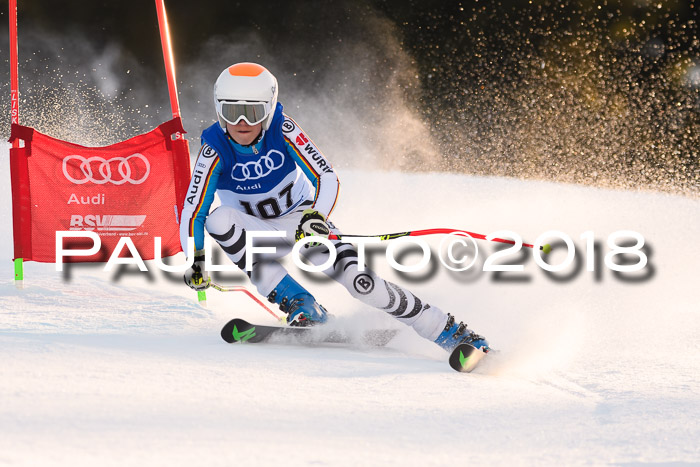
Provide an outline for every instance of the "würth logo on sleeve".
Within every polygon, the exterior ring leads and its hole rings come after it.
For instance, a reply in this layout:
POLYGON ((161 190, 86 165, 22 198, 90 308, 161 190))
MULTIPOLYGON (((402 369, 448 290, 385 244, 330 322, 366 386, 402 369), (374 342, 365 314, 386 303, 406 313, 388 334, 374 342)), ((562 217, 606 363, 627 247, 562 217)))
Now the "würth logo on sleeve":
MULTIPOLYGON (((304 148, 304 152, 315 162, 315 166, 317 170, 324 172, 332 172, 333 170, 331 166, 330 166, 319 152, 312 143, 308 142, 304 148)), ((303 137, 303 133, 298 136, 303 137)), ((303 138, 308 141, 305 137, 303 138)), ((297 142, 299 140, 297 137, 297 142)))
POLYGON ((301 133, 297 136, 296 140, 296 144, 299 146, 302 146, 308 143, 309 143, 309 141, 307 137, 302 133, 301 133))

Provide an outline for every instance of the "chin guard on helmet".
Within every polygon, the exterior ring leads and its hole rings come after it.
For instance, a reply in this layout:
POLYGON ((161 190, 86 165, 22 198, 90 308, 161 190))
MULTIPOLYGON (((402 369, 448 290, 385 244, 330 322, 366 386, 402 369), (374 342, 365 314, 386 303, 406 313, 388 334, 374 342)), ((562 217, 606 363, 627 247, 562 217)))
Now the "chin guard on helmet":
POLYGON ((226 130, 226 122, 234 125, 243 120, 250 125, 261 123, 264 130, 268 129, 274 116, 277 101, 278 91, 277 80, 267 69, 260 65, 253 63, 244 62, 235 64, 224 70, 217 79, 214 88, 215 105, 218 119, 222 128, 226 130))

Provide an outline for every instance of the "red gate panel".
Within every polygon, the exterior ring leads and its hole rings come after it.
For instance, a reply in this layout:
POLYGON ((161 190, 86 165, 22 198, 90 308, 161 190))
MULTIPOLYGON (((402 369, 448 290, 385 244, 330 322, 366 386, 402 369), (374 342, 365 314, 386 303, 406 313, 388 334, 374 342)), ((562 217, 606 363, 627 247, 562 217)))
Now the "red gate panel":
POLYGON ((190 171, 187 141, 183 139, 173 140, 171 135, 184 132, 180 119, 176 118, 147 133, 106 147, 86 147, 59 140, 43 134, 29 127, 13 124, 10 141, 23 140, 25 147, 11 148, 11 166, 15 257, 40 262, 55 262, 55 231, 93 231, 100 236, 102 248, 98 254, 88 257, 65 258, 65 262, 93 262, 106 261, 121 237, 127 236, 132 240, 143 259, 154 259, 153 237, 162 237, 162 257, 171 256, 181 251, 178 225, 179 213, 189 180, 190 171))

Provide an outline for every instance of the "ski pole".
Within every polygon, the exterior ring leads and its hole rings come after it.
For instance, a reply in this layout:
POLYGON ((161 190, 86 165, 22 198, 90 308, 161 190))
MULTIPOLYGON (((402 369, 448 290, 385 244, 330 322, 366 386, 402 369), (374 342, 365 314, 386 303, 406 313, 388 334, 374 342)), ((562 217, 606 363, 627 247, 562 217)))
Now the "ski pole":
POLYGON ((235 286, 227 287, 211 282, 210 287, 222 292, 242 292, 252 299, 269 313, 273 316, 279 321, 284 321, 284 319, 279 316, 268 307, 260 300, 251 293, 246 287, 242 286, 235 286))
MULTIPOLYGON (((483 240, 488 240, 485 235, 466 231, 458 229, 436 228, 434 229, 429 229, 410 231, 390 234, 370 235, 361 235, 347 234, 339 235, 331 234, 328 238, 332 240, 339 240, 356 237, 377 237, 383 240, 388 240, 410 236, 420 236, 444 234, 461 233, 467 234, 473 238, 483 240)), ((492 238, 490 241, 508 244, 516 244, 513 240, 498 238, 492 238)), ((548 243, 539 247, 540 250, 547 254, 551 251, 551 247, 548 243)), ((533 244, 523 243, 523 247, 534 248, 533 244)))

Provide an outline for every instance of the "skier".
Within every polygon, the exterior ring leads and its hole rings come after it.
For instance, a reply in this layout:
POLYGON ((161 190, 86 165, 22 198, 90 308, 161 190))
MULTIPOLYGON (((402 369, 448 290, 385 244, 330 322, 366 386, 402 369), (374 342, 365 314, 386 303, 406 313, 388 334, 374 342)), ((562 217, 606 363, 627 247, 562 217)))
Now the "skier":
MULTIPOLYGON (((241 270, 246 271, 246 231, 287 231, 283 247, 277 247, 277 259, 288 254, 296 241, 307 236, 341 235, 339 231, 329 220, 338 199, 339 180, 331 165, 298 124, 283 112, 283 106, 278 101, 277 79, 262 65, 251 63, 237 63, 224 70, 215 82, 214 95, 218 121, 203 131, 201 138, 202 145, 197 158, 182 211, 180 231, 182 249, 186 251, 188 237, 194 237, 195 247, 194 263, 184 276, 186 284, 196 290, 206 289, 211 282, 204 265, 204 228, 241 270), (209 213, 216 192, 222 205, 209 213)), ((345 287, 354 298, 388 313, 421 335, 449 351, 465 341, 486 352, 489 348, 486 340, 455 321, 454 317, 424 302, 404 288, 384 280, 368 269, 359 272, 357 250, 350 244, 332 240, 338 255, 331 269, 324 272, 345 287)), ((327 310, 277 262, 260 260, 254 261, 252 272, 246 272, 258 291, 286 313, 289 326, 304 326, 326 322, 327 310)), ((327 248, 312 244, 310 248, 302 248, 302 254, 315 265, 323 264, 330 254, 327 248)))

